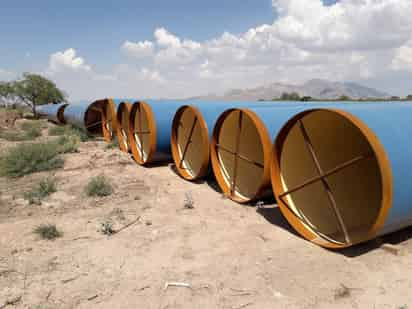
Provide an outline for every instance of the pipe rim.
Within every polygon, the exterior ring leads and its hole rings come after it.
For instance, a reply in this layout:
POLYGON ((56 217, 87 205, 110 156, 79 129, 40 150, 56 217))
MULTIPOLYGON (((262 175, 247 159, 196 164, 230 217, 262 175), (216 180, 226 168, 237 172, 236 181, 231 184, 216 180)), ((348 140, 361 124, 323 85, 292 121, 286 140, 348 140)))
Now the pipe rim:
POLYGON ((375 238, 383 226, 392 206, 393 194, 393 181, 390 162, 383 145, 375 134, 362 120, 350 113, 339 109, 331 108, 315 108, 297 114, 293 117, 284 125, 275 139, 273 146, 273 156, 271 162, 271 176, 273 192, 279 207, 282 213, 291 226, 304 238, 322 247, 333 249, 341 249, 349 247, 361 242, 375 238), (282 181, 280 164, 281 160, 282 147, 287 137, 289 132, 297 121, 307 115, 317 111, 327 111, 335 113, 356 126, 369 144, 375 155, 381 177, 381 184, 382 196, 378 215, 374 223, 368 230, 362 240, 352 243, 341 243, 329 241, 319 235, 302 222, 284 202, 279 196, 285 190, 282 181))
POLYGON ((64 116, 64 112, 65 108, 70 104, 66 103, 64 104, 62 104, 58 109, 57 113, 57 117, 58 123, 62 124, 66 124, 66 122, 64 116))
POLYGON ((97 134, 92 131, 90 126, 88 124, 88 114, 92 111, 94 111, 100 113, 101 118, 99 123, 92 124, 94 125, 97 124, 100 124, 102 129, 101 135, 106 139, 106 135, 108 134, 106 131, 104 124, 106 118, 105 111, 105 101, 104 99, 102 100, 97 100, 93 102, 88 106, 84 115, 84 119, 83 120, 86 131, 92 134, 97 134))
POLYGON ((270 163, 272 151, 272 144, 268 130, 263 122, 255 112, 247 108, 231 108, 222 113, 219 117, 214 127, 210 150, 210 154, 212 166, 216 179, 216 180, 224 195, 236 202, 244 204, 258 199, 264 196, 267 191, 271 189, 270 182, 270 163), (263 156, 263 167, 262 180, 254 197, 249 198, 238 193, 232 194, 224 173, 222 172, 217 149, 217 144, 221 127, 222 127, 223 123, 229 114, 237 111, 243 113, 251 119, 257 131, 262 146, 263 156))
POLYGON ((114 102, 112 98, 108 98, 103 100, 102 126, 103 128, 103 136, 106 142, 108 142, 112 141, 114 136, 117 131, 117 124, 116 107, 114 102))
POLYGON ((130 120, 131 103, 127 101, 124 101, 119 104, 117 111, 116 117, 118 126, 117 127, 116 133, 119 144, 119 148, 124 152, 128 153, 130 148, 130 140, 128 132, 128 129, 124 130, 123 119, 123 113, 127 113, 125 116, 130 120))
POLYGON ((133 156, 136 162, 141 165, 146 165, 152 161, 157 148, 157 130, 155 118, 153 111, 149 104, 143 101, 136 101, 132 106, 130 114, 129 126, 130 146, 133 156), (150 142, 149 149, 145 157, 142 158, 141 152, 138 149, 135 135, 136 131, 135 125, 136 117, 137 113, 140 108, 146 113, 148 119, 149 133, 149 138, 150 142))
POLYGON ((199 109, 191 105, 184 105, 178 109, 173 119, 172 125, 171 136, 171 150, 173 159, 177 170, 180 176, 187 180, 192 181, 197 180, 206 176, 208 171, 210 155, 210 150, 209 131, 205 120, 202 114, 199 109), (201 129, 202 157, 202 161, 200 170, 196 173, 190 172, 186 169, 180 166, 181 164, 181 155, 180 150, 178 144, 178 133, 180 118, 186 110, 190 110, 194 114, 201 129))

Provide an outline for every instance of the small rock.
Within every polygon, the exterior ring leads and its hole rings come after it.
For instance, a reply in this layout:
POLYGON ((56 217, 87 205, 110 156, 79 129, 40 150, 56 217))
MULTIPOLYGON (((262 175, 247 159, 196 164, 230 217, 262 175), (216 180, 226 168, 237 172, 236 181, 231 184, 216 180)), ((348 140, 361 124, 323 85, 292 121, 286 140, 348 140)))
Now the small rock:
POLYGON ((148 226, 151 226, 152 224, 152 222, 148 220, 149 221, 147 221, 144 223, 148 226))
POLYGON ((140 196, 136 196, 135 195, 134 200, 141 200, 141 197, 140 196))
POLYGON ((384 250, 388 252, 393 254, 394 255, 398 256, 403 254, 403 250, 402 250, 401 246, 397 245, 388 244, 384 244, 380 247, 384 250))

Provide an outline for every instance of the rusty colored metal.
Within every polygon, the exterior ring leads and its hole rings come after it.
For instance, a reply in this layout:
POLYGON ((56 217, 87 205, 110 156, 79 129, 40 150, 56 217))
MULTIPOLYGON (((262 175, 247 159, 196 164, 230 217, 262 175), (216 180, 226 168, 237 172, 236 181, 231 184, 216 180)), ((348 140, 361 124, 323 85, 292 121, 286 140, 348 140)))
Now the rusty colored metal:
POLYGON ((130 113, 132 106, 133 105, 129 102, 123 102, 119 104, 117 111, 117 137, 119 144, 119 146, 122 151, 127 153, 131 151, 130 146, 130 139, 132 138, 129 134, 129 127, 130 113))

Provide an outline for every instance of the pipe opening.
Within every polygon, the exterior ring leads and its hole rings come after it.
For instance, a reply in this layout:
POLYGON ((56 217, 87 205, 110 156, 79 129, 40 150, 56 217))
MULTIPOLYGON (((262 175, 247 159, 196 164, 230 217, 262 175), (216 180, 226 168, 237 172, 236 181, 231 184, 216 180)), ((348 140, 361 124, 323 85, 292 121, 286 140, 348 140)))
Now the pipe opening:
POLYGON ((57 119, 60 124, 66 124, 66 122, 64 118, 64 112, 65 108, 70 104, 63 104, 62 106, 58 108, 57 115, 57 119))
POLYGON ((88 132, 94 135, 104 135, 103 128, 103 121, 104 117, 103 113, 104 111, 104 102, 102 101, 96 101, 89 106, 85 114, 85 126, 88 132))
POLYGON ((247 202, 257 197, 261 192, 265 184, 267 176, 267 169, 265 169, 265 155, 270 147, 269 138, 266 131, 262 132, 261 125, 257 123, 250 112, 246 112, 243 110, 236 109, 228 111, 222 115, 215 129, 214 136, 214 148, 212 156, 217 158, 217 167, 214 161, 213 166, 220 185, 225 193, 229 195, 232 199, 242 202, 247 202))
POLYGON ((307 231, 317 236, 324 242, 339 246, 347 246, 367 239, 376 223, 382 207, 383 191, 381 169, 373 147, 368 138, 360 128, 342 113, 329 110, 316 110, 300 114, 284 127, 279 135, 280 139, 276 141, 275 153, 279 167, 278 175, 272 173, 274 188, 281 209, 289 211, 284 212, 287 219, 292 222, 297 219, 301 227, 297 230, 307 235, 307 231), (290 218, 290 213, 296 218, 290 218))
POLYGON ((184 106, 178 110, 174 118, 172 128, 172 135, 171 139, 172 153, 175 164, 178 171, 181 176, 189 180, 194 180, 204 176, 207 172, 209 161, 209 140, 207 127, 203 118, 199 111, 194 107, 188 106, 184 106))
POLYGON ((155 142, 155 135, 154 131, 155 129, 155 121, 150 106, 143 102, 136 102, 133 106, 131 111, 130 124, 129 126, 131 135, 134 142, 131 146, 132 152, 135 159, 139 164, 145 164, 150 162, 151 158, 156 147, 155 142))

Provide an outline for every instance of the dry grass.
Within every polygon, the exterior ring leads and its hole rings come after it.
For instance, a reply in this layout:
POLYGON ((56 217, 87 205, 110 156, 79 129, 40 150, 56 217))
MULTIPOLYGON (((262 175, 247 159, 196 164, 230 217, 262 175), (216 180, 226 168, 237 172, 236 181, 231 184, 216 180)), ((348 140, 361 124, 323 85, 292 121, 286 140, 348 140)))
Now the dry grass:
POLYGON ((24 194, 24 198, 29 201, 30 204, 35 204, 40 205, 42 201, 42 200, 51 194, 57 191, 56 182, 53 178, 45 178, 39 182, 39 184, 30 191, 24 194))
POLYGON ((102 197, 111 195, 113 192, 113 188, 109 181, 106 177, 101 175, 102 176, 97 176, 91 179, 87 185, 86 188, 86 194, 89 196, 95 196, 102 197))
POLYGON ((0 176, 15 177, 20 177, 31 173, 56 169, 62 167, 64 163, 63 159, 59 157, 58 145, 54 142, 50 142, 48 143, 35 143, 21 144, 9 149, 7 153, 0 158, 0 176))
POLYGON ((60 231, 59 231, 55 224, 42 224, 35 228, 33 232, 38 235, 43 239, 48 240, 53 240, 62 236, 64 234, 60 231))

